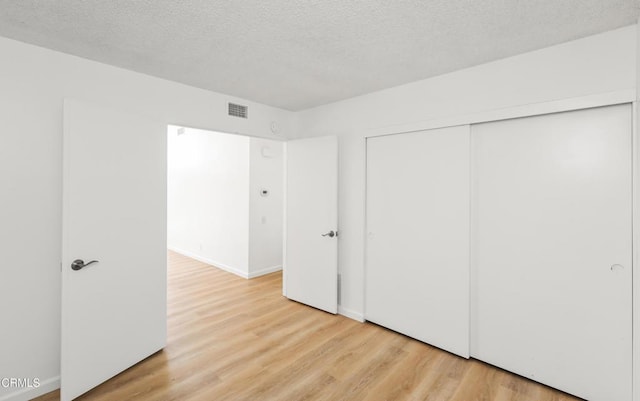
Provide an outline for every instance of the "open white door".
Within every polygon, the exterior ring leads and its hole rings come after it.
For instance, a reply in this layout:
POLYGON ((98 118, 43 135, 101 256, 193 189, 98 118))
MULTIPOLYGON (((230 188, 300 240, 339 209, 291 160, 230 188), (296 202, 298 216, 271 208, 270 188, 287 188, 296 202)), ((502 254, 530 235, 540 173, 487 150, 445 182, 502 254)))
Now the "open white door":
POLYGON ((290 299, 333 313, 337 313, 337 210, 338 160, 336 137, 320 137, 316 138, 289 141, 286 145, 286 244, 284 266, 286 296, 290 299))
MULTIPOLYGON (((164 347, 166 340, 166 126, 130 115, 71 100, 64 101, 62 298, 61 379, 61 401, 67 401, 75 398, 164 347), (77 259, 83 260, 87 265, 77 271, 71 268, 77 259)), ((76 261, 75 268, 82 264, 76 261)))

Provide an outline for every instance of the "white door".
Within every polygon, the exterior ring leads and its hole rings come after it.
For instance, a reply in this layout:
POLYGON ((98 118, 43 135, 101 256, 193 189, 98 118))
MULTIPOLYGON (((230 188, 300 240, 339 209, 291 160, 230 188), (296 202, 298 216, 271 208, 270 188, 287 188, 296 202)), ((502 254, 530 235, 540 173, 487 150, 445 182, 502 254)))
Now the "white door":
POLYGON ((338 235, 337 208, 338 162, 337 137, 319 137, 307 139, 288 141, 286 147, 286 234, 284 266, 285 294, 288 298, 331 313, 337 313, 337 257, 338 235))
POLYGON ((73 399, 164 347, 166 339, 166 126, 127 114, 71 100, 64 101, 63 175, 62 325, 61 354, 61 401, 73 399), (83 260, 86 266, 78 270, 71 269, 75 260, 83 260))
POLYGON ((371 138, 367 139, 367 214, 366 293, 365 314, 366 319, 464 357, 469 357, 469 129, 469 125, 413 133, 371 138))
POLYGON ((630 105, 614 106, 475 125, 472 129, 475 174, 472 263, 472 356, 591 401, 627 401, 631 400, 632 334, 632 237, 632 156, 631 139, 632 118, 630 105))

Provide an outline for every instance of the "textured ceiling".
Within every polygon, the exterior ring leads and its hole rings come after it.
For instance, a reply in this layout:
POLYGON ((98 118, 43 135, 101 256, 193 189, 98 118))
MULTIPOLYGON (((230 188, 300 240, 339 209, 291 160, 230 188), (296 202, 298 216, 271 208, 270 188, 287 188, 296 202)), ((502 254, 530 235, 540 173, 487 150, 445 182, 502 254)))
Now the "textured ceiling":
POLYGON ((635 23, 638 16, 638 0, 329 0, 325 1, 255 0, 222 1, 200 0, 0 0, 0 35, 113 65, 291 110, 299 110, 437 75, 635 23))

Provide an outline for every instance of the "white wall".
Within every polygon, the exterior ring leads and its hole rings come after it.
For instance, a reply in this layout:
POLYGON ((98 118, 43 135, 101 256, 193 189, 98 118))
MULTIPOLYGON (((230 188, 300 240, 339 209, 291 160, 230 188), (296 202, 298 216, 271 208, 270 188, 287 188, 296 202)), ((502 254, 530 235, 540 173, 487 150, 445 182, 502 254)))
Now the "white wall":
MULTIPOLYGON (((6 39, 0 37, 0 120, 4 129, 0 139, 0 254, 2 258, 0 285, 0 303, 3 307, 0 319, 0 377, 38 377, 43 381, 50 380, 49 388, 56 387, 59 373, 60 327, 60 294, 62 159, 62 114, 63 98, 71 97, 141 114, 165 123, 271 138, 270 123, 275 120, 285 135, 291 135, 293 118, 290 112, 132 72, 6 39), (226 101, 234 101, 250 106, 250 119, 246 120, 226 116, 226 101)), ((14 390, 0 388, 0 399, 14 390)))
POLYGON ((250 145, 250 179, 249 200, 250 204, 249 245, 249 276, 254 276, 282 269, 283 211, 283 186, 284 176, 283 143, 271 140, 256 138, 251 138, 250 145), (268 190, 269 194, 265 197, 259 195, 262 189, 268 190))
POLYGON ((168 245, 170 249, 231 271, 242 276, 247 276, 249 271, 249 195, 250 137, 186 128, 183 134, 178 135, 178 127, 170 126, 168 142, 168 245))
POLYGON ((363 313, 364 236, 365 136, 382 130, 402 132, 417 122, 529 104, 614 91, 634 89, 636 84, 636 26, 631 26, 601 34, 398 87, 315 108, 298 113, 298 132, 300 137, 339 135, 340 162, 339 195, 340 220, 339 266, 342 277, 341 296, 341 310, 353 317, 363 313))

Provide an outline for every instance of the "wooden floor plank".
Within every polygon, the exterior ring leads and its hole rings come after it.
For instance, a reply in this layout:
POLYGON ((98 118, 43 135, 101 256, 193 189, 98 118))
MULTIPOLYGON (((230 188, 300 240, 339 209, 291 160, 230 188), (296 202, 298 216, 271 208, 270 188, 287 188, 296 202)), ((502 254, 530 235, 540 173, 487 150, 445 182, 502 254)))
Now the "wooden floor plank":
MULTIPOLYGON (((168 347, 78 398, 83 401, 138 400, 145 401, 312 401, 578 401, 574 397, 478 361, 464 359, 371 323, 359 323, 341 316, 335 316, 288 300, 281 295, 282 274, 275 273, 250 280, 246 280, 170 251, 168 278, 168 347)), ((35 399, 39 401, 59 400, 59 390, 35 399)))

